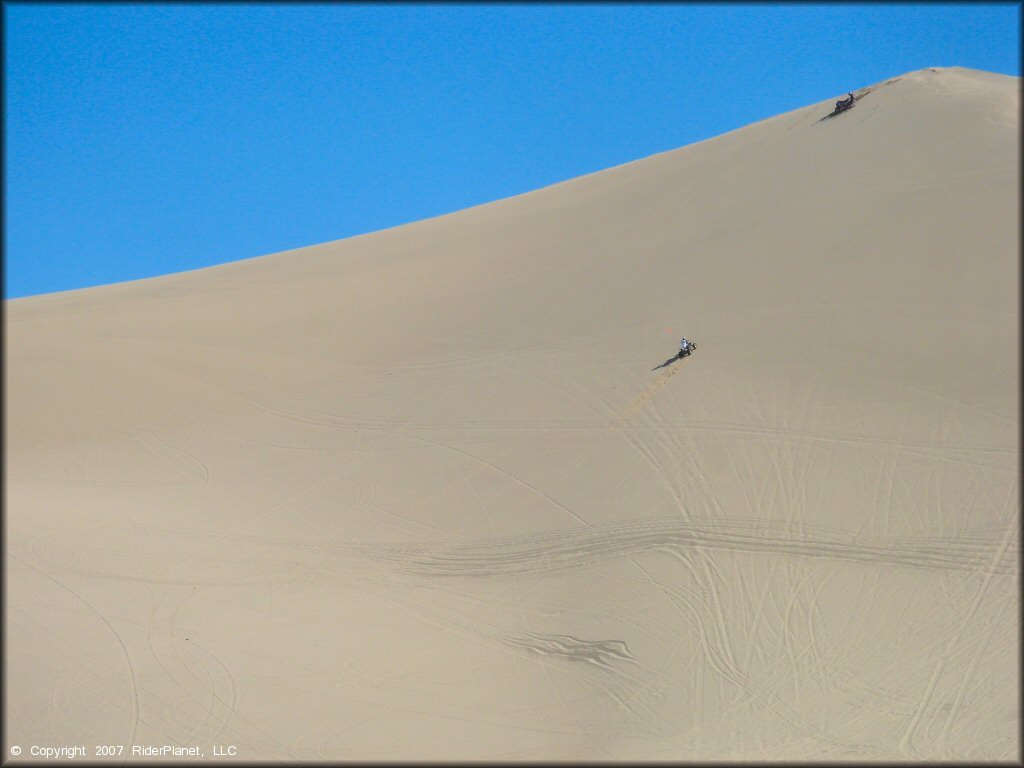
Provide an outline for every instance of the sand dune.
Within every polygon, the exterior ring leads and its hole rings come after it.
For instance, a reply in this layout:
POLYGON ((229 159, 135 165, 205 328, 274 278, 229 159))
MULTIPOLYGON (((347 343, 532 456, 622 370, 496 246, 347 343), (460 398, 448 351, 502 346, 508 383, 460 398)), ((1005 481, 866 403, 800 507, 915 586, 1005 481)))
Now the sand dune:
POLYGON ((519 196, 374 234, 172 276, 6 302, 6 744, 55 746, 146 745, 235 749, 234 759, 1019 760, 1019 79, 961 68, 924 69, 857 90, 855 108, 827 120, 829 100, 706 141, 519 196), (693 356, 660 368, 683 334, 700 344, 693 356))

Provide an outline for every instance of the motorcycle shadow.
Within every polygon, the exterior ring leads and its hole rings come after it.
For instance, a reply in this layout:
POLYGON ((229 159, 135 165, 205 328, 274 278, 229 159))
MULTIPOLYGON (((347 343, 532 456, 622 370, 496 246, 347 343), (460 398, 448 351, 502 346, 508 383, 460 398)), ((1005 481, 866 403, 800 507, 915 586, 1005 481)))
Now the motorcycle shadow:
POLYGON ((681 356, 678 354, 668 359, 658 366, 657 366, 651 370, 652 372, 668 366, 675 362, 683 359, 693 353, 691 352, 681 356))
POLYGON ((836 116, 852 109, 854 105, 852 103, 851 105, 844 107, 840 109, 834 109, 834 111, 823 117, 819 119, 818 123, 836 116))
POLYGON ((651 369, 651 371, 655 371, 670 365, 675 362, 681 359, 677 354, 656 367, 651 369))

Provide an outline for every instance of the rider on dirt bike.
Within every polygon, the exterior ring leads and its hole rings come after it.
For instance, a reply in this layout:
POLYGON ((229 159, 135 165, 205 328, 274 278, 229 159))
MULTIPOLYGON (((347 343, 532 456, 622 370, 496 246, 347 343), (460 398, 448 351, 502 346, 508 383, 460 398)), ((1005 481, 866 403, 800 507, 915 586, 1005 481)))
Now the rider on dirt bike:
POLYGON ((852 106, 854 100, 854 96, 852 92, 849 92, 847 98, 836 102, 835 108, 837 111, 843 109, 847 107, 852 106))

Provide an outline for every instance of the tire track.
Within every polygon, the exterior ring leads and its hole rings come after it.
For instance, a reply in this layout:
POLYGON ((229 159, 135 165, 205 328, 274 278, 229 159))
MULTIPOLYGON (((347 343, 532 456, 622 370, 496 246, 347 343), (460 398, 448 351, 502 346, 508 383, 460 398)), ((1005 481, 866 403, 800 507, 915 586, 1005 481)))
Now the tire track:
POLYGON ((48 579, 61 588, 71 594, 89 608, 91 612, 103 622, 114 637, 124 657, 128 670, 131 692, 131 722, 127 744, 134 744, 140 720, 139 693, 139 686, 133 662, 124 641, 107 618, 82 596, 49 574, 26 561, 9 552, 9 556, 48 579))
POLYGON ((191 453, 183 449, 175 447, 160 439, 150 432, 135 429, 131 434, 133 438, 145 448, 160 459, 167 462, 174 470, 190 481, 199 481, 201 485, 200 490, 205 491, 210 483, 210 471, 206 464, 191 453), (199 473, 197 478, 195 471, 189 471, 185 466, 198 467, 199 473))
MULTIPOLYGON (((683 601, 686 611, 693 615, 699 627, 698 632, 710 667, 723 679, 740 689, 742 697, 744 692, 751 701, 758 701, 767 705, 764 710, 795 731, 802 734, 816 744, 827 743, 834 748, 843 749, 849 746, 829 733, 818 728, 806 721, 773 690, 755 681, 736 667, 723 633, 724 628, 714 621, 714 630, 709 632, 702 619, 700 610, 676 588, 656 579, 645 569, 634 562, 675 606, 680 607, 677 601, 683 601)), ((707 600, 697 598, 710 611, 707 600)))
POLYGON ((668 383, 669 379, 677 373, 682 368, 678 365, 673 365, 664 373, 658 376, 654 382, 650 385, 632 402, 625 409, 624 416, 629 416, 652 399, 656 393, 668 383))
POLYGON ((194 641, 176 637, 175 626, 180 609, 196 594, 193 590, 172 600, 159 598, 151 613, 147 627, 147 640, 152 656, 169 681, 203 712, 184 740, 187 744, 196 740, 215 741, 220 737, 236 710, 237 698, 234 680, 227 668, 194 641), (214 669, 190 652, 189 659, 184 658, 180 648, 182 642, 201 651, 213 661, 214 669), (205 680, 194 668, 198 664, 205 680), (217 708, 224 708, 220 715, 217 708))
POLYGON ((658 477, 660 477, 673 495, 678 509, 682 512, 684 505, 678 490, 669 477, 663 462, 659 460, 656 454, 645 443, 634 436, 632 428, 626 426, 625 417, 621 414, 602 396, 573 381, 572 383, 597 400, 603 406, 605 413, 600 412, 583 398, 572 393, 541 376, 517 369, 521 372, 544 384, 561 392, 583 406, 598 418, 603 424, 602 429, 613 429, 619 433, 647 463, 658 477))
POLYGON ((208 689, 210 697, 209 707, 204 719, 204 723, 212 717, 217 723, 216 730, 207 739, 210 743, 219 740, 230 722, 237 714, 237 686, 229 669, 221 660, 193 640, 187 640, 190 646, 205 655, 213 663, 209 665, 197 660, 208 678, 205 682, 198 677, 181 657, 180 651, 174 646, 175 654, 196 682, 208 689), (223 708, 224 713, 218 717, 215 711, 219 706, 223 708))
MULTIPOLYGON (((952 636, 937 661, 930 680, 914 716, 900 740, 899 749, 905 755, 917 756, 919 754, 913 742, 915 733, 920 725, 924 712, 928 707, 937 685, 940 676, 952 654, 954 646, 960 639, 960 634, 974 617, 991 583, 993 576, 997 573, 1006 553, 1011 551, 1010 543, 1019 528, 1019 521, 1015 520, 1008 526, 997 551, 990 556, 985 575, 968 612, 960 624, 958 632, 952 636)), ((1011 489, 1006 505, 1008 508, 1013 498, 1013 489, 1011 489)))
MULTIPOLYGON (((118 711, 126 711, 124 698, 131 698, 128 694, 121 695, 117 685, 112 686, 111 681, 118 669, 106 661, 60 639, 56 639, 50 625, 42 625, 20 609, 12 608, 13 620, 11 627, 30 626, 36 641, 37 650, 45 653, 72 669, 72 673, 56 671, 53 681, 54 685, 51 700, 62 692, 66 697, 70 682, 80 687, 99 701, 118 711)), ((140 715, 139 721, 167 742, 180 746, 187 746, 171 732, 167 731, 168 720, 158 715, 140 715)), ((138 690, 141 698, 143 693, 148 701, 155 702, 167 712, 170 708, 170 703, 160 697, 158 693, 140 684, 138 690)))
MULTIPOLYGON (((620 428, 602 418, 603 424, 589 424, 572 421, 564 423, 547 419, 531 424, 520 421, 490 420, 476 420, 464 422, 413 420, 409 418, 366 414, 351 410, 338 413, 329 413, 306 407, 296 410, 270 405, 235 390, 220 387, 234 396, 265 412, 283 419, 316 427, 333 430, 339 427, 357 427, 371 429, 400 428, 404 431, 442 429, 448 431, 454 430, 487 431, 516 429, 538 431, 561 431, 566 429, 605 430, 620 428)), ((901 438, 871 437, 848 434, 832 435, 793 429, 758 427, 748 424, 716 422, 687 421, 682 424, 688 431, 733 434, 745 437, 785 438, 872 446, 889 445, 903 449, 942 450, 1015 456, 1020 454, 1020 449, 988 445, 962 445, 926 440, 909 440, 901 438)), ((676 366, 664 373, 626 408, 623 416, 627 416, 652 398, 680 368, 676 366)), ((672 424, 668 422, 658 425, 635 425, 631 429, 661 431, 672 424)), ((549 381, 538 379, 549 385, 549 381)))
POLYGON ((1006 540, 968 537, 948 538, 905 538, 881 539, 773 522, 671 517, 630 523, 591 526, 528 536, 512 537, 451 545, 336 545, 326 550, 388 563, 397 570, 424 576, 496 576, 546 572, 586 565, 595 561, 645 551, 666 551, 674 554, 689 553, 698 548, 822 558, 940 570, 983 572, 1004 575, 1018 572, 1018 550, 1006 540))

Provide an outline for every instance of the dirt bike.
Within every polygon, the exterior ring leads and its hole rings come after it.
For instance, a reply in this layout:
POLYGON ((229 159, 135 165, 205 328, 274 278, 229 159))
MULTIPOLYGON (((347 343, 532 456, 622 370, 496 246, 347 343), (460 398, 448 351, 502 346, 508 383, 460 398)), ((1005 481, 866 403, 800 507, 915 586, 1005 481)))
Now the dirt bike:
POLYGON ((685 350, 681 349, 677 356, 679 358, 683 358, 689 355, 697 348, 697 344, 690 342, 688 346, 685 350))
POLYGON ((837 101, 835 107, 833 114, 837 114, 846 110, 850 108, 854 105, 855 98, 851 96, 846 99, 837 101))

